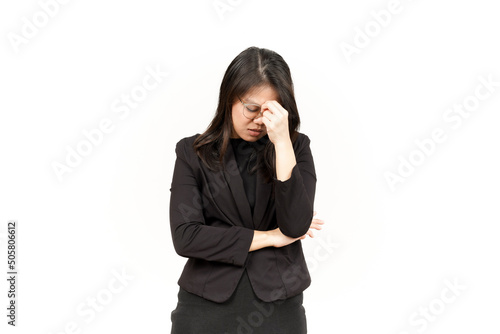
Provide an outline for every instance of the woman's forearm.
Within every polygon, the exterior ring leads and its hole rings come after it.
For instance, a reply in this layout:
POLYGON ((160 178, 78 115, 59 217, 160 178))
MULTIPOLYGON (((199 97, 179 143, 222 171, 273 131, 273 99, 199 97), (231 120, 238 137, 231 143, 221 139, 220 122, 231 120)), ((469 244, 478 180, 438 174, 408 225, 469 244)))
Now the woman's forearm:
POLYGON ((249 252, 257 250, 263 248, 273 246, 271 239, 268 234, 267 231, 262 231, 254 230, 254 236, 250 247, 249 252))
MULTIPOLYGON (((296 164, 294 149, 291 141, 290 140, 275 145, 276 161, 276 173, 277 179, 283 182, 289 179, 293 168, 296 164)), ((262 248, 274 246, 275 247, 281 247, 299 239, 300 238, 292 238, 284 236, 279 229, 268 231, 260 231, 254 230, 254 236, 250 247, 249 252, 257 250, 262 248)))
POLYGON ((281 181, 286 181, 291 177, 292 169, 296 165, 296 161, 293 146, 291 140, 285 142, 276 144, 275 146, 276 160, 276 169, 277 179, 281 181))
MULTIPOLYGON (((290 237, 285 235, 281 232, 280 227, 275 229, 266 231, 262 231, 254 230, 254 236, 250 247, 249 252, 257 250, 262 248, 269 247, 275 247, 279 248, 290 244, 300 239, 304 239, 306 235, 295 238, 290 237)), ((310 235, 312 238, 312 232, 308 231, 306 234, 310 235)))

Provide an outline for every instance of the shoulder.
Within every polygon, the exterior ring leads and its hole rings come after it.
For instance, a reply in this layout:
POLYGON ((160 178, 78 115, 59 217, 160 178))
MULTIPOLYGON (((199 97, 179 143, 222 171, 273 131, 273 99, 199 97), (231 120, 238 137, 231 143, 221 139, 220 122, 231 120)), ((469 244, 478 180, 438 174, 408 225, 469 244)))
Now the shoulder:
POLYGON ((309 147, 311 140, 308 135, 305 134, 300 132, 297 132, 297 137, 294 143, 293 144, 294 149, 297 150, 301 150, 309 147))
POLYGON ((175 151, 178 156, 180 155, 184 157, 186 157, 194 153, 193 145, 196 138, 201 135, 198 133, 196 134, 191 136, 185 137, 177 141, 175 149, 175 151))
POLYGON ((310 140, 309 136, 301 132, 297 132, 298 136, 297 137, 297 141, 299 141, 309 143, 310 141, 310 140))
POLYGON ((178 141, 176 145, 183 144, 190 144, 194 143, 195 139, 201 135, 198 133, 194 134, 194 135, 182 138, 178 141))
POLYGON ((197 137, 201 135, 198 133, 196 134, 191 136, 185 137, 177 141, 176 146, 176 148, 188 146, 192 146, 197 137))

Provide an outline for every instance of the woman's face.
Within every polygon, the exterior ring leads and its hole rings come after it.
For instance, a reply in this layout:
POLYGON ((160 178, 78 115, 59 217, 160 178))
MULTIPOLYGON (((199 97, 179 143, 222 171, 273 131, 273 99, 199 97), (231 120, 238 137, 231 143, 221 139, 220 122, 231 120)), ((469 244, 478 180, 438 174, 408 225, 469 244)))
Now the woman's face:
MULTIPOLYGON (((237 98, 232 107, 233 132, 230 138, 243 138, 245 141, 254 142, 265 136, 267 133, 266 128, 262 120, 262 116, 258 114, 259 117, 253 120, 248 118, 243 114, 243 110, 245 107, 237 98), (260 132, 255 132, 250 130, 257 130, 260 132)), ((251 90, 245 95, 240 97, 242 102, 248 104, 256 104, 261 105, 270 100, 278 100, 279 96, 275 90, 269 86, 265 86, 261 87, 258 87, 251 90)), ((263 112, 267 109, 263 109, 261 111, 263 112)))

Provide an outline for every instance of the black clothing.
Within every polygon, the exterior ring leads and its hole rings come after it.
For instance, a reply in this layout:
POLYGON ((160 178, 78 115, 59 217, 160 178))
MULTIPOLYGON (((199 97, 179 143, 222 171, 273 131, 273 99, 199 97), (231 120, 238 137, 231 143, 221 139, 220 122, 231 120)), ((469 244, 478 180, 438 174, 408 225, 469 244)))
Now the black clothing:
POLYGON ((170 208, 170 220, 171 234, 174 248, 178 255, 188 258, 178 281, 179 286, 192 293, 215 302, 224 302, 231 296, 241 278, 242 272, 246 270, 255 293, 261 300, 269 302, 290 298, 305 290, 310 284, 311 280, 303 252, 301 239, 281 248, 267 247, 249 252, 255 230, 266 231, 279 227, 283 234, 295 238, 306 234, 313 218, 313 207, 316 184, 316 175, 308 136, 298 132, 292 144, 296 161, 289 178, 283 181, 275 177, 267 184, 258 172, 256 181, 255 204, 253 215, 245 191, 243 179, 239 171, 232 145, 228 145, 223 160, 225 170, 214 171, 207 166, 196 153, 193 144, 199 134, 181 139, 176 146, 176 157, 171 187, 170 208))
POLYGON ((171 334, 239 334, 243 333, 262 334, 307 334, 307 326, 302 293, 283 301, 263 302, 254 293, 245 270, 233 295, 223 303, 216 303, 198 296, 179 287, 177 308, 171 312, 172 329, 171 334))
POLYGON ((290 178, 284 181, 274 178, 272 183, 265 184, 258 172, 248 173, 257 162, 254 147, 258 152, 269 139, 267 135, 253 143, 238 139, 232 139, 224 157, 225 171, 214 172, 207 167, 196 154, 192 145, 199 134, 181 139, 176 146, 176 159, 171 189, 170 214, 172 238, 176 252, 188 259, 178 282, 179 290, 177 308, 171 312, 172 334, 200 333, 204 334, 255 333, 277 333, 300 334, 306 333, 305 311, 302 305, 303 292, 311 283, 300 240, 281 248, 267 247, 248 253, 255 230, 265 231, 279 227, 284 234, 293 237, 303 236, 311 224, 316 182, 316 177, 309 138, 300 132, 293 145, 297 163, 293 168, 290 178))
POLYGON ((231 138, 230 141, 234 151, 241 177, 242 177, 245 190, 249 204, 250 204, 252 216, 255 204, 256 172, 252 172, 252 168, 256 166, 257 162, 257 156, 260 151, 264 149, 266 142, 270 140, 265 136, 255 142, 248 142, 241 138, 231 138))
MULTIPOLYGON (((222 303, 216 303, 191 293, 180 287, 178 294, 178 303, 176 309, 171 312, 172 330, 171 334, 188 334, 192 333, 209 334, 224 334, 251 333, 274 334, 278 333, 289 334, 300 334, 307 333, 305 310, 302 304, 303 300, 303 292, 288 299, 275 302, 265 302, 259 299, 253 289, 245 269, 236 289, 230 298, 222 303)), ((248 142, 240 138, 230 138, 231 143, 242 179, 248 201, 253 215, 255 202, 256 172, 251 169, 256 166, 258 152, 264 148, 268 138, 266 136, 255 142, 248 142)))

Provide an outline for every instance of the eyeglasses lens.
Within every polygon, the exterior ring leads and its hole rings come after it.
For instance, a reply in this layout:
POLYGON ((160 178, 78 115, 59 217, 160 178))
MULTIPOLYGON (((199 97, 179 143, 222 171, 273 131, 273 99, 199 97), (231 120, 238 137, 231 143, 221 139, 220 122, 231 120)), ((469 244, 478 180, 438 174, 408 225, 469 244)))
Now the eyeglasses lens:
POLYGON ((244 114, 247 118, 251 118, 252 119, 258 117, 260 113, 261 109, 262 108, 258 105, 252 104, 246 104, 244 108, 244 114))

